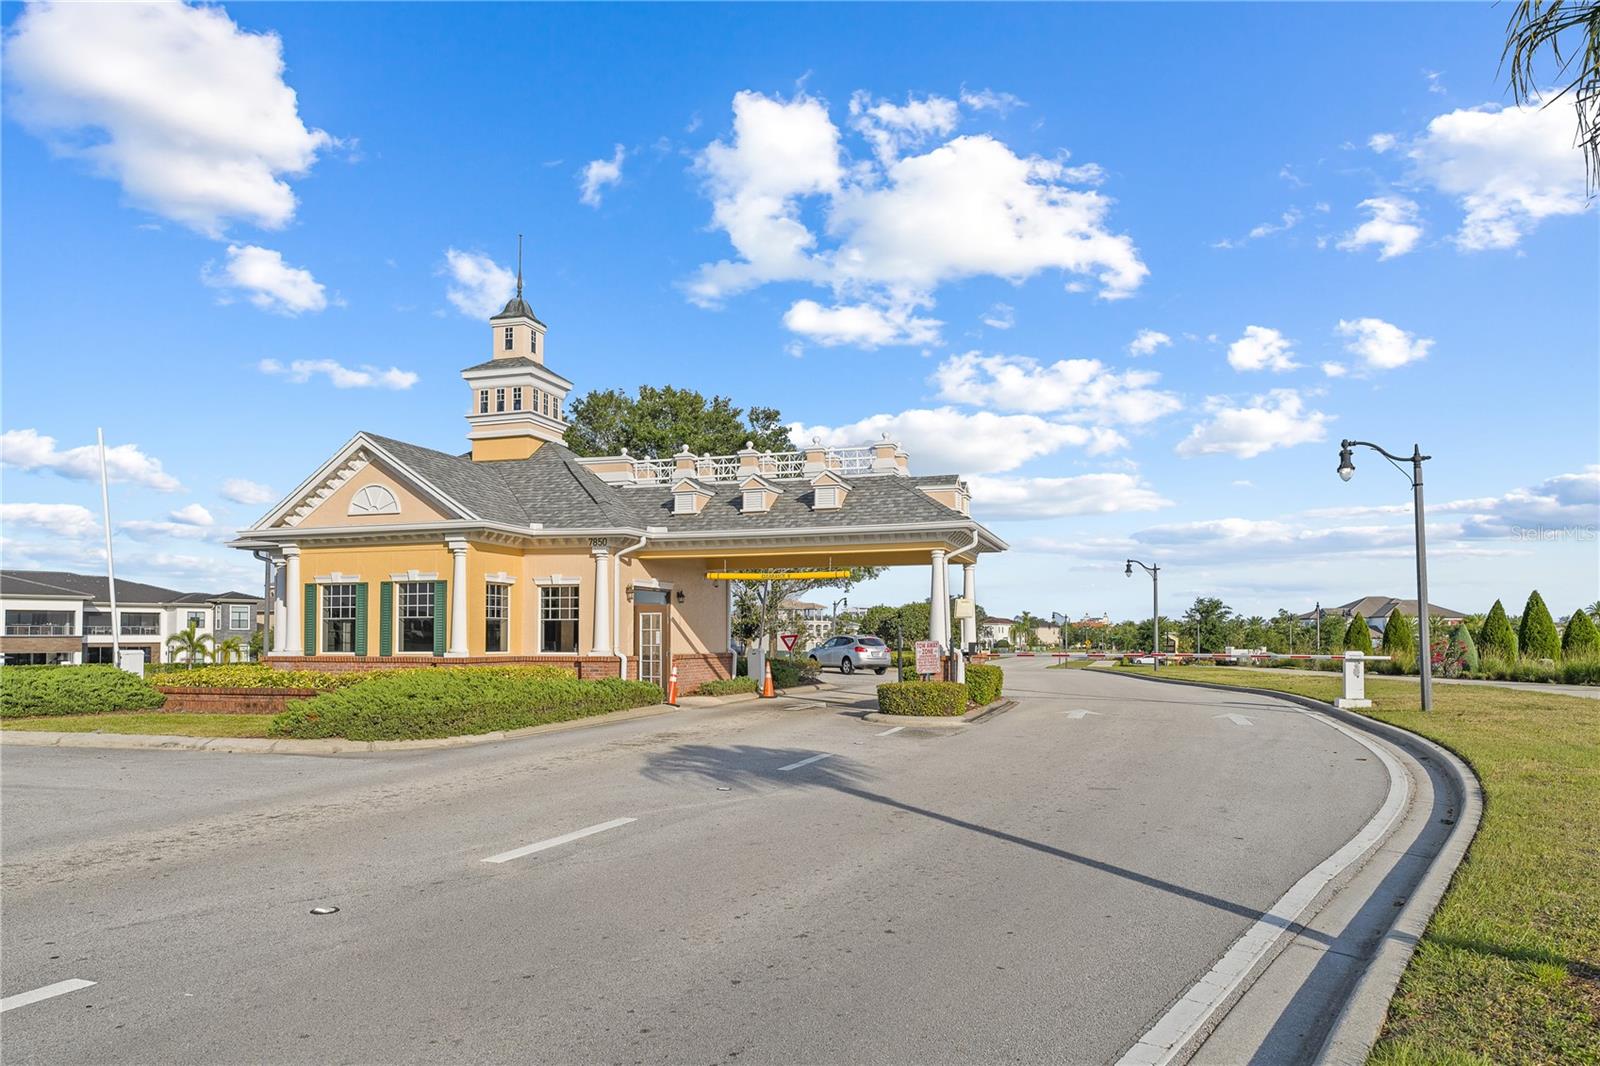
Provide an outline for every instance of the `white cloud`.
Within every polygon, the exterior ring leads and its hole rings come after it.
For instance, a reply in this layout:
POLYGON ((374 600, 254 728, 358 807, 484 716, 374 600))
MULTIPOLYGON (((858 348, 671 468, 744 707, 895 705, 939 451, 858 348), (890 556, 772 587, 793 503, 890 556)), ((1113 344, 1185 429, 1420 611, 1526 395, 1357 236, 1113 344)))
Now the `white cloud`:
MULTIPOLYGON (((57 450, 55 438, 42 435, 33 429, 17 429, 0 433, 0 464, 22 470, 46 470, 71 479, 96 480, 100 477, 99 453, 96 445, 85 445, 62 451, 57 450)), ((136 444, 124 444, 106 447, 106 466, 109 477, 115 481, 136 483, 165 493, 181 489, 178 480, 165 472, 160 461, 144 454, 136 444)))
POLYGON ((324 286, 316 281, 308 270, 288 265, 280 252, 252 245, 228 245, 227 261, 219 271, 210 264, 202 271, 202 281, 218 289, 243 291, 252 304, 261 309, 292 316, 308 311, 322 311, 329 305, 324 286))
POLYGON ((960 100, 963 105, 974 111, 993 110, 1004 116, 1014 109, 1028 105, 1012 93, 987 89, 970 91, 963 88, 960 94, 960 100))
POLYGON ((1303 219, 1303 213, 1297 208, 1291 208, 1280 215, 1279 221, 1262 223, 1255 226, 1242 238, 1223 238, 1213 243, 1213 247, 1225 249, 1239 248, 1250 242, 1292 229, 1303 219))
POLYGON ((93 536, 101 531, 100 518, 82 505, 73 504, 21 503, 0 503, 0 523, 9 529, 20 527, 38 529, 63 537, 76 538, 93 536))
POLYGON ((1027 413, 1072 412, 1098 424, 1115 423, 1143 424, 1182 408, 1176 395, 1148 388, 1160 380, 1160 374, 1145 370, 1109 371, 1099 360, 1071 359, 1044 365, 1031 358, 970 352, 944 360, 930 379, 937 384, 941 400, 1027 413))
POLYGON ((1293 361, 1292 342, 1276 329, 1249 325, 1239 339, 1230 344, 1227 353, 1227 360, 1234 369, 1242 371, 1269 369, 1275 372, 1282 372, 1297 368, 1300 364, 1293 361))
POLYGON ((315 375, 324 375, 337 388, 378 388, 396 390, 408 389, 420 379, 416 373, 392 367, 385 370, 369 365, 351 368, 329 359, 311 360, 295 360, 286 366, 276 359, 263 359, 257 364, 261 373, 286 376, 289 381, 298 384, 306 383, 315 375))
POLYGON ((1393 133, 1381 132, 1372 135, 1367 142, 1370 149, 1376 153, 1383 154, 1393 149, 1397 143, 1397 138, 1393 133))
POLYGON ((1321 363, 1320 367, 1325 376, 1332 378, 1339 378, 1348 375, 1348 369, 1344 364, 1329 361, 1321 363))
POLYGON ((1166 346, 1171 346, 1173 342, 1170 336, 1162 332, 1146 328, 1140 330, 1129 344, 1127 350, 1131 356, 1142 356, 1151 355, 1160 348, 1166 346))
POLYGON ((214 518, 206 508, 197 503, 192 503, 169 513, 169 518, 175 522, 200 527, 208 527, 214 524, 214 518))
POLYGON ((272 502, 278 497, 268 486, 242 478, 229 478, 224 481, 220 490, 223 497, 233 502, 248 505, 257 505, 272 502))
POLYGON ((293 218, 297 201, 285 178, 304 175, 334 139, 301 121, 295 91, 285 84, 281 42, 277 35, 243 32, 220 7, 179 4, 90 4, 39 2, 24 7, 7 34, 4 59, 12 95, 7 110, 61 154, 87 161, 97 172, 119 182, 131 203, 210 235, 219 236, 230 220, 240 219, 265 228, 280 228, 293 218))
POLYGON ((1015 324, 1015 318, 1014 309, 1011 305, 1003 303, 995 303, 984 314, 982 318, 983 324, 995 329, 1004 330, 1012 328, 1015 324))
POLYGON ((1425 70, 1424 73, 1428 83, 1428 92, 1441 95, 1447 94, 1447 90, 1441 81, 1441 72, 1429 70, 1425 70))
POLYGON ((1371 244, 1380 248, 1379 259, 1384 260, 1408 253, 1415 248, 1422 234, 1422 229, 1417 223, 1418 205, 1413 201, 1399 196, 1372 197, 1361 202, 1358 207, 1369 212, 1370 217, 1359 226, 1342 237, 1336 246, 1342 250, 1355 251, 1371 244))
POLYGON ((481 253, 461 251, 452 247, 446 250, 444 272, 451 280, 446 293, 448 300, 463 314, 476 319, 485 319, 499 312, 515 292, 516 275, 512 270, 501 266, 489 257, 481 253))
POLYGON ((1587 208, 1585 165, 1582 152, 1574 146, 1576 119, 1571 95, 1542 105, 1538 100, 1527 106, 1463 109, 1436 116, 1407 152, 1417 177, 1459 201, 1466 214, 1454 242, 1464 251, 1512 248, 1545 217, 1582 214, 1587 208))
POLYGON ((1337 327, 1339 334, 1349 339, 1345 349, 1358 356, 1372 369, 1391 369, 1425 358, 1434 341, 1426 338, 1418 338, 1413 334, 1383 320, 1369 317, 1352 320, 1339 320, 1337 327))
POLYGON ((598 159, 588 162, 583 169, 582 174, 580 201, 589 206, 597 208, 602 205, 602 190, 606 187, 620 183, 622 176, 622 166, 626 153, 623 145, 616 143, 612 159, 598 159))
POLYGON ((863 304, 824 307, 813 300, 803 299, 794 303, 783 316, 785 328, 824 346, 848 344, 870 349, 885 345, 938 343, 941 321, 916 317, 911 306, 878 306, 863 304))
MULTIPOLYGON (((731 295, 777 280, 810 282, 833 290, 835 310, 871 308, 880 320, 912 322, 917 311, 931 307, 940 284, 982 274, 1020 282, 1048 268, 1098 279, 1103 299, 1131 295, 1148 272, 1130 238, 1107 231, 1108 197, 1077 186, 1100 175, 1097 169, 1017 154, 987 134, 957 136, 916 155, 923 142, 948 136, 957 121, 954 105, 940 97, 911 98, 903 105, 853 97, 850 127, 873 147, 874 158, 846 167, 840 133, 823 102, 803 95, 787 101, 748 91, 735 95, 733 137, 709 144, 696 161, 712 206, 713 225, 728 236, 737 258, 705 264, 685 286, 691 301, 713 307, 731 295)), ((905 328, 880 343, 923 344, 924 330, 905 328)), ((817 322, 815 301, 794 319, 800 323, 817 322)), ((892 335, 879 325, 859 332, 871 337, 892 335)))
POLYGON ((1171 506, 1173 501, 1164 498, 1134 473, 1098 473, 1066 477, 1004 477, 974 476, 967 479, 973 495, 974 507, 983 519, 1033 519, 1154 510, 1171 506))
POLYGON ((1206 404, 1212 418, 1194 426, 1189 436, 1178 444, 1176 451, 1182 457, 1213 454, 1227 454, 1243 459, 1252 458, 1271 450, 1324 440, 1329 417, 1320 411, 1308 410, 1298 392, 1291 389, 1279 389, 1251 399, 1246 406, 1234 406, 1226 398, 1214 397, 1206 404))
POLYGON ((831 427, 794 424, 789 427, 797 442, 819 438, 827 446, 859 445, 886 436, 901 443, 909 454, 915 470, 926 473, 988 473, 1012 470, 1031 460, 1070 447, 1084 448, 1089 454, 1102 454, 1127 446, 1127 440, 1114 430, 1052 421, 1032 415, 1001 415, 988 412, 965 413, 949 406, 873 415, 850 424, 831 427))

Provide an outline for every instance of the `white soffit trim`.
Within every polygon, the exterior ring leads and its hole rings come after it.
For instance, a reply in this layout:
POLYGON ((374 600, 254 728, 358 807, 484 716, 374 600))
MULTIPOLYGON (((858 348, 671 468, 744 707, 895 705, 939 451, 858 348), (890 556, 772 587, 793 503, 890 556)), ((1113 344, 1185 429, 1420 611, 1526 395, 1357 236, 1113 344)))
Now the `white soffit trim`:
POLYGON ((437 572, 421 572, 413 569, 405 572, 393 573, 389 575, 391 581, 413 581, 438 580, 439 576, 437 572))

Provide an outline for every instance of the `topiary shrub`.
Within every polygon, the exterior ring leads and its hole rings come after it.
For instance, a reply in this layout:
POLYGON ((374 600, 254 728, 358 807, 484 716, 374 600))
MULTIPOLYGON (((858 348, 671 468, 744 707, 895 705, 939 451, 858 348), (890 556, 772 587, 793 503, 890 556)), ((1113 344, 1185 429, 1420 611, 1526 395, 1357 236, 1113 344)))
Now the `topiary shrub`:
POLYGON ((788 688, 803 684, 814 683, 819 677, 819 668, 807 658, 772 656, 770 660, 774 684, 775 688, 788 688))
POLYGON ((1381 653, 1390 656, 1394 666, 1403 672, 1408 672, 1417 662, 1416 638, 1410 619, 1397 609, 1391 613, 1385 625, 1380 646, 1381 653))
POLYGON ((1002 693, 1004 672, 1000 667, 980 664, 968 664, 966 668, 966 683, 969 701, 982 707, 1000 699, 1002 693))
POLYGON ((1343 646, 1346 651, 1359 652, 1365 655, 1373 655, 1373 649, 1370 634, 1366 620, 1361 613, 1356 612, 1351 619, 1346 629, 1343 640, 1343 646))
POLYGON ((1478 649, 1482 659, 1494 659, 1508 663, 1517 659, 1517 638, 1501 602, 1497 598, 1486 617, 1478 635, 1478 649))
POLYGON ((958 683, 937 681, 907 681, 878 685, 877 692, 880 712, 885 714, 912 716, 960 716, 967 711, 967 686, 958 683))
POLYGON ((590 716, 661 702, 662 689, 651 683, 610 678, 580 682, 568 668, 536 667, 467 667, 394 670, 308 699, 291 701, 290 709, 275 717, 268 727, 268 735, 299 738, 342 737, 353 740, 401 740, 480 734, 590 716))
POLYGON ((1581 659, 1600 656, 1600 632, 1589 617, 1586 611, 1580 608, 1569 619, 1561 644, 1562 656, 1566 659, 1581 659))
POLYGON ((1435 642, 1440 651, 1434 658, 1437 669, 1443 676, 1452 677, 1475 674, 1480 670, 1480 659, 1469 627, 1459 623, 1440 641, 1435 642))
POLYGON ((1518 634, 1518 646, 1523 657, 1535 660, 1554 660, 1560 656, 1560 637, 1552 617, 1539 592, 1531 592, 1524 609, 1518 634))
POLYGON ((745 676, 725 679, 715 679, 704 682, 695 690, 694 695, 709 696, 721 696, 754 693, 758 691, 758 687, 754 679, 745 676))
POLYGON ((158 709, 165 703, 165 696, 143 678, 109 665, 84 665, 80 666, 0 666, 0 718, 52 715, 80 715, 158 709))

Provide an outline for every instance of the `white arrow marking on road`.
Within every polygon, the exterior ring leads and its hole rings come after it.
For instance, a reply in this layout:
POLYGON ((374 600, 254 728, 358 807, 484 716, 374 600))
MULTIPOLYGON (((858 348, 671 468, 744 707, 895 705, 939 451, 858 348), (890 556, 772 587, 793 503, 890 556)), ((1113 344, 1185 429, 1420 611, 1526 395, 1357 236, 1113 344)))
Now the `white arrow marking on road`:
POLYGON ((1241 714, 1229 712, 1231 713, 1213 715, 1213 718, 1225 718, 1237 725, 1244 726, 1253 726, 1252 720, 1241 714))
POLYGON ((69 979, 33 990, 0 999, 0 1013, 94 985, 97 982, 81 979, 69 979))
POLYGON ((1100 716, 1100 712, 1084 709, 1075 709, 1066 712, 1066 716, 1070 719, 1075 720, 1080 720, 1089 715, 1093 715, 1100 716))

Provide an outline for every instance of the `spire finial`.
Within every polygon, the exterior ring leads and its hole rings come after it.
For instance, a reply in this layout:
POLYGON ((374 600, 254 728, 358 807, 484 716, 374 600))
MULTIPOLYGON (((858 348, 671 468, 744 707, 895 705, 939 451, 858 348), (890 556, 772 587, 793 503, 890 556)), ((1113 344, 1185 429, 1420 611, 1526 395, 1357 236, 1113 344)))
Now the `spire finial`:
POLYGON ((519 232, 518 239, 518 262, 516 286, 516 297, 520 300, 522 296, 523 288, 523 272, 522 268, 523 254, 523 235, 519 232))

